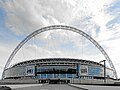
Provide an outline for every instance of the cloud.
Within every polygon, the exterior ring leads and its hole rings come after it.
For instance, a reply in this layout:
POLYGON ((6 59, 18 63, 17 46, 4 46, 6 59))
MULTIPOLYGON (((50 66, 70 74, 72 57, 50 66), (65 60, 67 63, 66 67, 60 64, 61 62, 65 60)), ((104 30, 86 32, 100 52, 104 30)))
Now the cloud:
MULTIPOLYGON (((79 0, 69 0, 71 1, 63 0, 59 1, 53 0, 54 1, 38 0, 32 1, 32 0, 28 2, 27 0, 22 1, 10 0, 11 1, 6 1, 2 2, 2 5, 3 7, 6 11, 7 15, 6 24, 10 27, 12 31, 16 33, 17 35, 25 33, 29 33, 41 27, 53 24, 68 24, 68 25, 77 21, 80 21, 75 25, 76 24, 72 24, 76 26, 79 22, 80 23, 78 27, 84 27, 82 29, 86 30, 86 27, 89 27, 87 29, 93 25, 93 22, 95 26, 95 22, 99 25, 101 25, 101 27, 101 28, 104 27, 105 22, 108 22, 105 20, 101 20, 106 18, 104 14, 104 10, 105 6, 104 5, 111 3, 111 0, 104 0, 100 1, 92 0, 93 1, 85 0, 87 1, 79 0), (92 6, 96 5, 97 4, 96 8, 92 6), (90 19, 88 19, 88 17, 92 17, 90 19), (96 19, 92 21, 91 19, 96 19), (83 25, 87 26, 85 27, 83 25)), ((94 26, 93 27, 90 29, 94 29, 94 26)))

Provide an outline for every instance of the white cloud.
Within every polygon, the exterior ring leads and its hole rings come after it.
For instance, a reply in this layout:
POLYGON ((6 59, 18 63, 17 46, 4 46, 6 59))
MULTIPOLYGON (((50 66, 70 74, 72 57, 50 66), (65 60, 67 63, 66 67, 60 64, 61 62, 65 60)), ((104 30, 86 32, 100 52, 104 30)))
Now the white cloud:
MULTIPOLYGON (((8 26, 12 28, 12 29, 16 34, 20 34, 28 32, 29 33, 41 27, 53 24, 58 24, 62 23, 69 24, 74 23, 74 22, 76 19, 82 22, 78 25, 83 24, 87 26, 89 28, 91 24, 96 22, 97 24, 101 26, 101 28, 104 27, 105 22, 108 22, 104 19, 106 19, 104 12, 104 8, 107 4, 111 3, 112 0, 104 0, 100 1, 92 0, 91 1, 87 0, 83 1, 84 0, 63 0, 59 1, 53 0, 54 1, 38 0, 32 1, 32 0, 28 2, 27 0, 21 1, 17 1, 15 0, 11 1, 12 0, 8 1, 4 2, 2 6, 4 7, 7 13, 7 17, 6 22, 8 26), (89 21, 85 19, 87 18, 85 17, 92 17, 94 21, 93 22, 89 22, 87 23, 88 25, 86 25, 86 21, 89 21), (96 5, 98 6, 95 6, 96 5), (105 20, 102 20, 103 19, 105 20), (101 25, 102 24, 104 25, 101 25)), ((85 27, 81 29, 86 29, 85 27)), ((80 27, 84 27, 82 26, 77 26, 80 27)), ((95 27, 91 28, 94 29, 94 28, 95 27)))

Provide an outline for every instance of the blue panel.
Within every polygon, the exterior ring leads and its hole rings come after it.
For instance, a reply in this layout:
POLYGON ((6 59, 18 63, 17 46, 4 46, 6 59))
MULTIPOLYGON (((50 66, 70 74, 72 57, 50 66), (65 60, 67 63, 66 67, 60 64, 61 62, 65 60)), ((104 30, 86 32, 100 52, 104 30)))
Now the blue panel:
POLYGON ((88 75, 99 75, 101 72, 101 68, 96 66, 88 66, 88 75))
POLYGON ((54 74, 54 78, 59 78, 59 74, 54 74))
POLYGON ((66 74, 60 74, 60 78, 66 78, 66 74))
POLYGON ((41 78, 46 78, 46 74, 41 74, 41 78))
POLYGON ((53 74, 47 74, 47 78, 53 78, 53 74))
POLYGON ((77 78, 77 74, 73 74, 74 79, 76 76, 77 78))
POLYGON ((72 74, 67 74, 67 78, 72 78, 72 74))

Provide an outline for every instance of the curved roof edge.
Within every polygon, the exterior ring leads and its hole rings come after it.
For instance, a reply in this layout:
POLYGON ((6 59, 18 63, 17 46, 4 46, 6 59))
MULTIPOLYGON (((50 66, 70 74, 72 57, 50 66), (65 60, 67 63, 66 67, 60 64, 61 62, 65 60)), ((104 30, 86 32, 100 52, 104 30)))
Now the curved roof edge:
POLYGON ((14 67, 26 65, 34 64, 46 62, 54 62, 52 63, 56 62, 60 63, 58 62, 72 63, 70 62, 75 63, 89 64, 96 64, 97 65, 104 66, 104 65, 97 62, 92 61, 88 60, 81 59, 67 58, 45 58, 41 59, 35 59, 26 61, 20 62, 11 66, 12 67, 14 67))

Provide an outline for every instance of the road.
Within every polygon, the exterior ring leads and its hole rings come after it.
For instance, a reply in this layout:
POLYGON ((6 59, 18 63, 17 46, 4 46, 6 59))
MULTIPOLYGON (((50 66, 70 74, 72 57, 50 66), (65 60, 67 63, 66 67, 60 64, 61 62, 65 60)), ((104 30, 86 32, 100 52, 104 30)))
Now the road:
POLYGON ((66 84, 47 84, 49 85, 37 86, 26 87, 13 89, 11 90, 83 90, 81 89, 72 87, 66 84))

